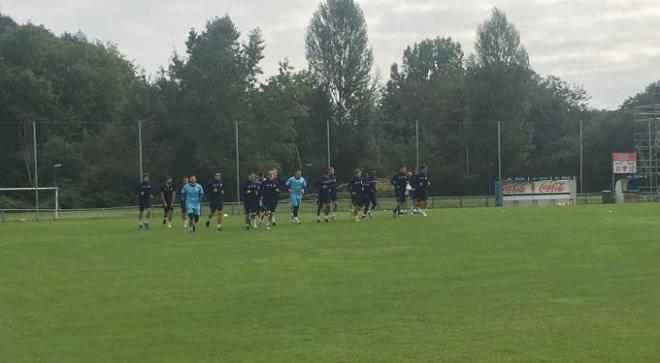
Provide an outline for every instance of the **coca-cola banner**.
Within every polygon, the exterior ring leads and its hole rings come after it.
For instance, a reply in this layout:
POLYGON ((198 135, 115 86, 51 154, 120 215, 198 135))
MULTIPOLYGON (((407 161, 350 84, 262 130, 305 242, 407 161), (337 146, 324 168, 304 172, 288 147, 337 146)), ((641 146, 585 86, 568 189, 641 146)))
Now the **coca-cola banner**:
POLYGON ((548 194, 569 194, 574 191, 575 181, 573 180, 546 180, 548 181, 518 182, 502 182, 502 192, 503 196, 521 195, 548 194))
POLYGON ((502 182, 502 194, 506 196, 507 195, 519 195, 534 194, 534 186, 533 182, 502 182))

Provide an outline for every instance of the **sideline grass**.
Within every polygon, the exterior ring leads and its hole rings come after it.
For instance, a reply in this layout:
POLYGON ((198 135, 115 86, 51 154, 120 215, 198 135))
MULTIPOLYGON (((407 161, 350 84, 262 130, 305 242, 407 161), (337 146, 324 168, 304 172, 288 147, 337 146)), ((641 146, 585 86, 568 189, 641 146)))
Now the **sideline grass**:
POLYGON ((290 225, 283 215, 276 229, 245 232, 238 217, 230 218, 223 233, 203 228, 193 236, 179 227, 169 231, 153 220, 151 230, 139 231, 135 219, 81 220, 35 223, 0 223, 0 362, 95 362, 380 361, 604 361, 639 362, 660 360, 660 204, 638 205, 532 209, 507 209, 485 208, 433 210, 428 218, 409 217, 394 219, 386 212, 365 223, 351 223, 343 212, 338 223, 317 225, 307 213, 301 226, 290 225))

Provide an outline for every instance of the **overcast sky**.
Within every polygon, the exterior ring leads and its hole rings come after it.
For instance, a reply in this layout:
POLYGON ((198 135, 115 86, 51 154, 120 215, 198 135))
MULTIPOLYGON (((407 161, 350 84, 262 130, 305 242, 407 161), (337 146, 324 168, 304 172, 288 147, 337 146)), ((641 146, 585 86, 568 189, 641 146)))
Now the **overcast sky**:
MULTIPOLYGON (((660 0, 360 0, 366 16, 377 68, 383 81, 388 78, 390 65, 399 61, 404 47, 425 38, 438 36, 451 37, 461 42, 466 53, 472 53, 476 27, 487 17, 493 5, 502 8, 519 30, 534 69, 542 75, 553 74, 585 88, 592 97, 591 106, 614 109, 628 97, 640 91, 649 83, 660 78, 660 0)), ((122 53, 152 74, 168 63, 174 49, 185 53, 184 41, 190 28, 202 29, 207 19, 228 13, 243 33, 254 27, 261 27, 266 43, 266 57, 262 64, 266 75, 275 74, 279 61, 286 57, 298 68, 305 67, 304 50, 304 36, 306 28, 319 0, 74 0, 0 0, 0 11, 21 23, 28 21, 43 24, 56 33, 82 31, 90 37, 115 43, 122 53)))

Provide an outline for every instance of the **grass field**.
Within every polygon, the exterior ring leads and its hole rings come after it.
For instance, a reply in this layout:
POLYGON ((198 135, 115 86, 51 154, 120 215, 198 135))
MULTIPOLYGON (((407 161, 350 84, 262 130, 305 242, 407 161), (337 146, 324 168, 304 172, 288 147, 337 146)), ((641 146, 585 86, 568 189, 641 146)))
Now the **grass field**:
POLYGON ((1 223, 0 228, 0 362, 177 362, 302 361, 313 362, 426 361, 468 362, 481 361, 583 361, 660 362, 660 204, 617 206, 605 205, 563 208, 513 209, 481 208, 432 210, 429 217, 392 218, 389 213, 380 213, 372 221, 352 223, 343 212, 338 223, 317 225, 308 214, 300 227, 284 223, 272 230, 244 231, 238 217, 229 218, 224 232, 203 229, 192 236, 180 227, 168 231, 153 220, 151 230, 138 231, 136 219, 99 219, 1 223))

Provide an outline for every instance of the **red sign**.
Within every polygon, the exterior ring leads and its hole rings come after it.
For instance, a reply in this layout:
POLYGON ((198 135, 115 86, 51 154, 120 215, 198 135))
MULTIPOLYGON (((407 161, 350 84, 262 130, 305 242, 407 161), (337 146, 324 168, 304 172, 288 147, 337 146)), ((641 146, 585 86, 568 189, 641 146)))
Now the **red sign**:
POLYGON ((633 153, 619 153, 614 152, 612 155, 613 161, 618 162, 636 162, 636 153, 632 152, 633 153))
POLYGON ((635 174, 637 171, 637 158, 636 153, 622 153, 612 152, 613 168, 613 174, 635 174))

